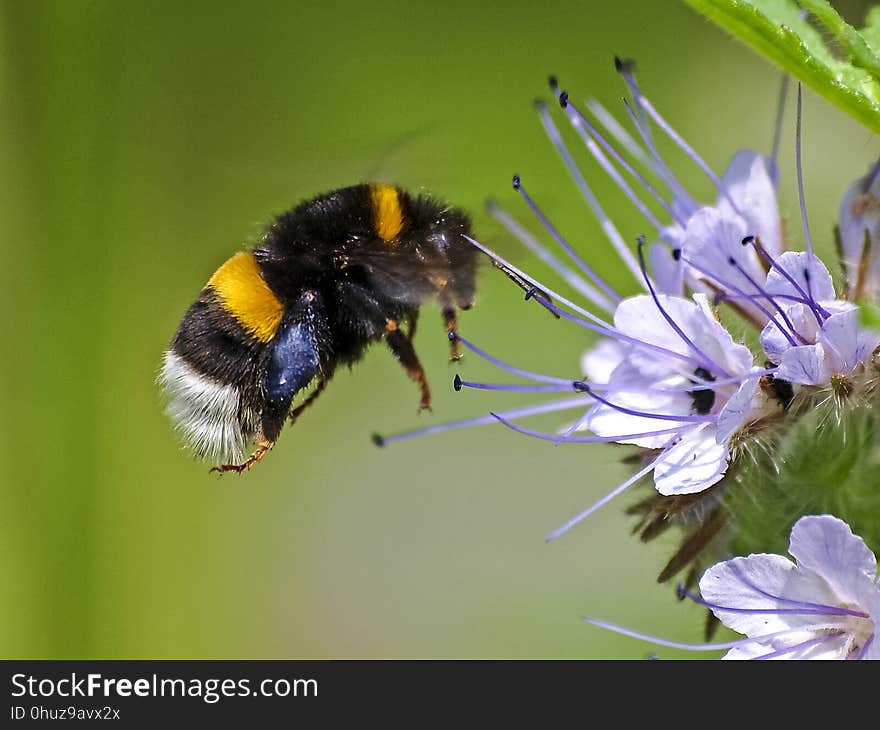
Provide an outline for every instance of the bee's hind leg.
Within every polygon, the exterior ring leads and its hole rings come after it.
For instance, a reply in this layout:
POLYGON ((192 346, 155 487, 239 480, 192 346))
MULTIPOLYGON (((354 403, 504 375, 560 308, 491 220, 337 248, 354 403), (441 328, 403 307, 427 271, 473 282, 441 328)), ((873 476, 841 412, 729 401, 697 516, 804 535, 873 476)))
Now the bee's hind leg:
POLYGON ((410 378, 419 386, 421 394, 420 410, 430 409, 431 395, 424 370, 416 354, 411 341, 399 328, 399 323, 395 320, 387 320, 385 330, 385 339, 389 347, 398 359, 410 378))
POLYGON ((327 384, 327 380, 323 378, 319 379, 314 391, 298 406, 291 411, 288 418, 291 424, 313 403, 324 390, 327 384))
POLYGON ((269 441, 260 431, 255 438, 256 449, 250 457, 241 464, 228 464, 215 466, 209 471, 213 472, 224 473, 232 471, 239 474, 249 469, 263 458, 275 445, 275 441, 269 441))

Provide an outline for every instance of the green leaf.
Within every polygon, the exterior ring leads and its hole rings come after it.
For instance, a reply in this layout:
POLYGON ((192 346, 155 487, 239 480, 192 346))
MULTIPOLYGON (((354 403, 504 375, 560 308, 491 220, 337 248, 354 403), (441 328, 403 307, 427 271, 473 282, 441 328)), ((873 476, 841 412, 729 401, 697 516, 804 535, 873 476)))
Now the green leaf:
POLYGON ((880 331, 880 307, 875 304, 866 302, 860 304, 860 322, 863 327, 880 331))
POLYGON ((865 28, 860 31, 847 24, 826 0, 802 0, 801 4, 837 43, 834 53, 821 34, 802 14, 801 7, 792 0, 684 0, 690 5, 736 37, 768 57, 797 79, 859 120, 875 133, 880 132, 880 8, 874 7, 867 16, 865 28))

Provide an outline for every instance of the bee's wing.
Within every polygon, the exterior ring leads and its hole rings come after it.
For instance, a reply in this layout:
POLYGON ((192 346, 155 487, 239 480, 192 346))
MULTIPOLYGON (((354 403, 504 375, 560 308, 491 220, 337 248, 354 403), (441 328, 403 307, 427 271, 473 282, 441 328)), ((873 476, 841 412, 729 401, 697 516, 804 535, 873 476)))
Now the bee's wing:
POLYGON ((409 306, 416 307, 420 305, 444 288, 453 274, 448 261, 440 256, 424 257, 411 250, 385 250, 362 249, 346 253, 344 262, 339 265, 342 271, 348 269, 365 277, 371 288, 385 296, 409 306))

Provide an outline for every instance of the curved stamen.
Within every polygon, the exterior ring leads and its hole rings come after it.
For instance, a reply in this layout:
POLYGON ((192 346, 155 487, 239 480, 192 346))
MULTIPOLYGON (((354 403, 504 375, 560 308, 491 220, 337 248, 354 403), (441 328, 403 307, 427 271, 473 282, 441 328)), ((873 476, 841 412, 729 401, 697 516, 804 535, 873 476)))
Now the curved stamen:
POLYGON ((645 167, 656 173, 654 162, 646 155, 644 151, 633 138, 601 102, 594 98, 589 98, 586 102, 589 110, 600 123, 622 147, 645 167))
POLYGON ((752 245, 766 263, 780 273, 796 290, 804 298, 804 302, 812 309, 817 320, 820 323, 831 314, 823 308, 804 290, 793 276, 773 258, 760 241, 757 236, 746 236, 741 243, 744 245, 752 245))
POLYGON ((576 291, 594 303, 603 308, 608 304, 607 299, 578 274, 567 266, 543 245, 512 216, 493 201, 487 201, 486 210, 494 218, 524 246, 559 275, 576 291))
POLYGON ((799 296, 782 294, 770 294, 765 291, 763 294, 744 294, 746 293, 731 294, 719 291, 714 296, 715 300, 715 304, 725 301, 730 301, 747 300, 755 302, 766 300, 771 297, 780 300, 784 300, 793 302, 803 304, 809 307, 811 303, 799 296))
POLYGON ((772 164, 771 171, 771 177, 774 187, 778 187, 778 178, 779 174, 778 165, 778 154, 781 137, 783 120, 788 88, 789 79, 788 74, 784 72, 778 99, 776 119, 771 154, 772 164))
POLYGON ((765 660, 783 656, 808 647, 819 645, 828 641, 845 635, 844 631, 831 631, 812 639, 759 656, 751 657, 755 660, 765 660))
POLYGON ((540 284, 523 272, 469 236, 465 235, 463 237, 498 265, 509 270, 534 287, 536 291, 531 297, 551 312, 588 330, 629 344, 664 355, 673 359, 705 367, 703 362, 688 355, 671 350, 628 336, 589 312, 566 299, 553 290, 540 284), (582 315, 583 319, 561 309, 536 292, 538 291, 542 292, 582 315))
MULTIPOLYGON (((754 279, 732 256, 728 261, 759 293, 765 295, 768 301, 776 310, 792 334, 803 344, 809 344, 807 341, 796 329, 785 312, 770 294, 759 284, 754 279)), ((771 319, 779 330, 789 339, 790 344, 795 345, 787 333, 782 329, 777 321, 771 315, 771 319)))
POLYGON ((689 211, 695 211, 698 207, 690 196, 668 167, 659 154, 643 109, 639 101, 642 95, 633 75, 633 62, 615 58, 615 69, 620 73, 630 90, 636 102, 638 116, 625 98, 623 100, 628 116, 651 154, 655 159, 658 173, 663 178, 673 194, 674 198, 682 202, 689 211))
MULTIPOLYGON (((680 249, 677 249, 678 253, 677 258, 678 258, 695 270, 712 279, 723 288, 731 290, 745 299, 752 298, 741 289, 728 280, 723 279, 713 272, 683 256, 680 253, 680 249)), ((773 322, 779 330, 786 338, 791 346, 797 346, 797 343, 789 333, 777 322, 773 314, 765 307, 757 301, 752 301, 753 305, 773 322)), ((757 295, 770 300, 770 295, 765 293, 761 295, 757 295)), ((795 336, 800 336, 792 327, 795 336)), ((806 340, 801 339, 805 345, 806 340)))
POLYGON ((683 331, 666 311, 661 304, 648 275, 645 263, 643 250, 645 241, 644 236, 639 236, 637 249, 640 266, 648 290, 661 315, 680 338, 689 348, 703 360, 702 365, 711 372, 716 372, 726 377, 731 377, 731 374, 726 371, 701 350, 683 331))
POLYGON ((789 634, 802 631, 802 629, 788 629, 753 638, 747 638, 725 642, 695 644, 672 641, 639 632, 604 621, 587 617, 581 617, 584 622, 626 636, 662 646, 690 651, 711 651, 729 649, 765 641, 789 634))
POLYGON ((867 617, 867 614, 833 606, 825 606, 818 604, 814 607, 792 608, 744 608, 723 606, 707 601, 700 596, 685 589, 683 585, 679 584, 677 591, 679 598, 687 598, 714 611, 724 611, 733 613, 748 614, 800 615, 843 616, 867 617))
MULTIPOLYGON (((685 423, 700 423, 715 422, 718 418, 708 415, 679 415, 659 414, 631 409, 625 407, 611 402, 595 393, 585 382, 582 389, 597 401, 602 403, 619 412, 644 418, 685 423)), ((693 383, 690 388, 693 390, 693 383)))
MULTIPOLYGON (((378 434, 373 434, 373 442, 378 446, 385 446, 394 442, 416 437, 476 426, 496 424, 501 414, 495 414, 441 424, 421 429, 385 436, 378 434)), ((564 410, 584 407, 584 399, 581 397, 542 403, 518 409, 514 409, 503 413, 503 418, 524 418, 564 410)))
MULTIPOLYGON (((802 116, 802 87, 799 81, 797 89, 796 140, 796 161, 798 188, 802 222, 805 238, 806 249, 811 261, 814 257, 811 236, 806 211, 803 181, 801 152, 802 116)), ((809 281, 807 277, 808 292, 810 292, 809 281)))
POLYGON ((581 390, 573 385, 573 381, 568 381, 566 385, 557 384, 551 385, 532 385, 502 384, 486 383, 462 380, 459 375, 456 375, 453 382, 454 390, 459 391, 464 388, 483 390, 514 392, 581 392, 581 390))
POLYGON ((614 303, 620 302, 622 298, 582 260, 550 222, 524 188, 518 175, 513 177, 513 186, 522 196, 539 221, 548 231, 569 256, 582 270, 611 300, 600 306, 610 312, 614 311, 614 303))
POLYGON ((731 206, 734 212, 741 216, 741 212, 724 184, 701 157, 672 127, 659 113, 650 101, 644 96, 639 94, 637 101, 653 120, 682 151, 694 161, 697 165, 710 179, 731 206))
POLYGON ((545 102, 540 102, 538 109, 540 118, 544 129, 573 178, 578 189, 599 222, 603 231, 624 263, 639 281, 640 276, 635 258, 626 245, 623 238, 616 227, 607 215, 596 197, 588 185, 580 169, 575 162, 563 140, 559 131, 549 114, 545 102))
MULTIPOLYGON (((600 328, 595 330, 603 333, 613 330, 613 326, 609 323, 567 299, 553 289, 545 286, 474 239, 464 234, 465 239, 486 255, 497 265, 515 274, 525 282, 533 286, 536 290, 544 292, 555 301, 560 303, 594 323, 600 328)), ((537 300, 543 299, 536 296, 531 296, 537 300)))
POLYGON ((619 154, 616 150, 601 134, 569 99, 567 92, 562 92, 559 97, 560 102, 574 125, 578 125, 572 117, 576 117, 577 121, 585 127, 587 131, 620 166, 643 186, 648 193, 666 212, 678 225, 684 228, 686 224, 675 212, 672 208, 653 186, 619 154))
POLYGON ((456 332, 449 332, 450 341, 458 341, 470 351, 494 365, 510 373, 533 380, 553 384, 571 386, 572 378, 559 378, 532 372, 509 364, 491 355, 456 332))
MULTIPOLYGON (((665 227, 635 193, 631 186, 623 178, 594 140, 584 128, 577 116, 569 114, 569 119, 590 153, 599 165, 621 190, 637 209, 642 216, 661 234, 665 227)), ((567 97, 565 99, 567 105, 567 97)))
POLYGON ((569 520, 550 534, 544 542, 551 543, 613 499, 649 473, 653 470, 660 457, 657 457, 642 469, 623 482, 601 499, 582 512, 569 520))
POLYGON ((780 602, 803 607, 809 609, 820 609, 827 613, 836 613, 840 615, 848 615, 863 618, 869 618, 868 614, 863 612, 837 607, 792 599, 772 594, 764 590, 747 579, 742 573, 739 567, 735 563, 729 563, 730 570, 742 584, 761 595, 773 600, 780 602))
MULTIPOLYGON (((541 440, 556 442, 585 443, 613 443, 623 440, 629 440, 666 435, 672 436, 681 433, 682 427, 680 426, 638 433, 620 434, 609 436, 573 436, 567 439, 561 439, 559 434, 552 434, 527 428, 514 423, 508 419, 523 416, 491 412, 490 417, 515 432, 541 440)), ((583 400, 578 405, 584 406, 583 400)))

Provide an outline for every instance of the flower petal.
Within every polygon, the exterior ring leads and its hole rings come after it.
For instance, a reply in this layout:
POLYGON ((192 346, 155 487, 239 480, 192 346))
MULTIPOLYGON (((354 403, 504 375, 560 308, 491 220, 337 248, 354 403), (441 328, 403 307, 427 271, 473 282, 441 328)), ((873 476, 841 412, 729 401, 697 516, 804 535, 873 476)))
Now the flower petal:
POLYGON ((848 188, 840 206, 839 233, 843 263, 850 286, 855 287, 857 283, 861 262, 867 237, 870 246, 868 266, 862 284, 862 294, 869 298, 876 298, 880 297, 880 225, 880 176, 876 162, 867 175, 857 180, 848 188))
POLYGON ((858 605, 866 582, 874 583, 877 571, 876 558, 861 537, 855 535, 845 522, 831 515, 804 516, 796 522, 791 531, 789 552, 796 558, 799 567, 808 570, 824 579, 840 601, 858 605))
POLYGON ((824 349, 821 344, 792 347, 783 353, 775 377, 794 383, 809 385, 818 385, 829 382, 832 373, 827 369, 824 349))
MULTIPOLYGON (((782 246, 781 227, 775 188, 770 173, 771 159, 752 151, 742 150, 735 153, 722 178, 722 184, 736 205, 739 212, 746 221, 749 235, 757 235, 766 249, 774 256, 781 252, 782 246)), ((723 214, 736 214, 725 195, 720 195, 717 207, 723 214)))
POLYGON ((668 245, 656 241, 649 247, 649 260, 652 277, 656 290, 661 293, 677 296, 681 296, 683 291, 684 265, 674 258, 668 245))
MULTIPOLYGON (((777 314, 775 320, 769 321, 760 335, 759 340, 766 355, 774 363, 778 364, 781 360, 782 354, 793 346, 789 340, 783 333, 780 327, 787 327, 781 316, 777 314)), ((814 313, 806 304, 795 303, 787 306, 783 305, 782 308, 792 327, 807 343, 813 343, 819 331, 819 326, 814 313)), ((792 337, 792 333, 787 330, 792 337)))
MULTIPOLYGON (((764 280, 765 274, 757 253, 752 246, 743 246, 742 241, 749 231, 745 219, 730 212, 723 212, 716 208, 703 207, 688 221, 683 249, 684 258, 691 263, 690 270, 694 277, 707 281, 712 287, 735 296, 757 293, 757 286, 764 280)), ((764 322, 768 316, 748 300, 738 299, 737 306, 746 311, 757 321, 764 322)))
POLYGON ((719 413, 717 421, 716 440, 720 443, 727 443, 732 435, 748 422, 750 416, 753 411, 753 400, 758 388, 759 378, 755 377, 743 382, 737 391, 730 398, 719 413))
POLYGON ((700 592, 704 600, 717 606, 735 608, 741 611, 725 611, 720 608, 712 608, 713 612, 727 627, 744 634, 757 637, 803 625, 804 619, 796 615, 773 613, 774 609, 791 608, 790 604, 772 597, 784 597, 788 587, 797 570, 795 564, 783 556, 772 554, 753 554, 746 557, 738 557, 715 564, 705 571, 699 582, 700 592), (742 609, 760 610, 768 609, 767 613, 760 612, 746 613, 742 609))
POLYGON ((817 256, 804 252, 787 251, 775 259, 776 265, 768 271, 765 288, 770 294, 802 298, 803 294, 780 272, 781 268, 796 282, 804 293, 811 295, 814 301, 821 302, 834 300, 836 297, 831 276, 824 264, 817 256), (809 282, 806 272, 809 267, 809 282))
POLYGON ((683 434, 676 443, 668 447, 655 462, 654 478, 655 486, 659 493, 667 496, 696 493, 704 490, 716 483, 723 477, 727 467, 728 451, 726 445, 717 443, 714 424, 704 424, 683 434))
POLYGON ((833 314, 824 321, 817 340, 822 343, 828 361, 828 367, 833 374, 848 374, 868 358, 877 343, 877 334, 869 335, 860 329, 858 309, 853 305, 848 311, 833 314))
POLYGON ((585 352, 581 361, 581 367, 586 379, 594 383, 608 383, 614 370, 623 362, 627 348, 617 341, 612 339, 602 339, 593 347, 585 352))

